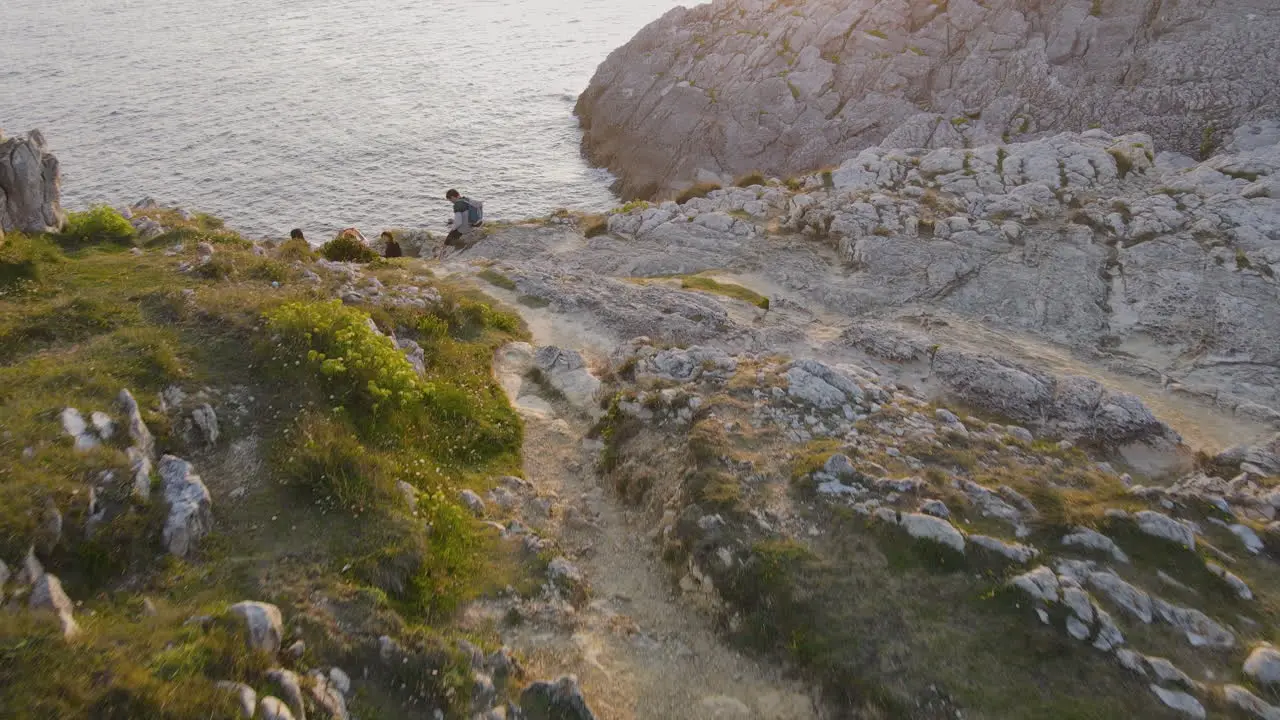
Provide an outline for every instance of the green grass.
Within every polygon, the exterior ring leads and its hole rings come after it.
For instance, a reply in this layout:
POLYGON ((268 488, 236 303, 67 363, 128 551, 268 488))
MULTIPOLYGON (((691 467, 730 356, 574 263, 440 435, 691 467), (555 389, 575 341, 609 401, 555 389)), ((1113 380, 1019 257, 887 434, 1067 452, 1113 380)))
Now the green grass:
POLYGON ((770 302, 768 298, 746 287, 730 283, 722 283, 710 278, 698 276, 692 276, 681 279, 681 285, 683 289, 695 290, 717 294, 743 301, 765 310, 769 309, 770 302))
MULTIPOLYGON (((458 715, 469 677, 450 668, 447 637, 456 607, 477 595, 526 586, 533 567, 455 503, 459 487, 482 487, 495 475, 519 473, 523 426, 490 372, 495 348, 528 335, 517 317, 476 292, 436 282, 443 302, 428 309, 398 306, 346 306, 328 298, 342 278, 295 284, 291 265, 250 253, 249 242, 230 232, 214 254, 221 271, 181 274, 176 265, 197 259, 192 245, 176 259, 154 249, 136 256, 114 241, 58 246, 49 238, 9 235, 0 247, 0 269, 10 280, 0 291, 0 502, 0 556, 12 567, 37 537, 40 518, 50 502, 63 512, 62 540, 41 557, 73 598, 84 635, 71 646, 45 620, 0 612, 0 704, 15 717, 171 718, 230 717, 225 696, 211 687, 215 680, 239 679, 269 692, 259 664, 223 626, 183 626, 191 615, 219 615, 228 604, 248 598, 276 602, 289 617, 323 622, 306 640, 316 665, 379 666, 358 643, 386 632, 420 649, 416 680, 378 669, 365 708, 372 717, 404 717, 401 683, 458 715), (121 436, 89 453, 76 453, 58 423, 58 413, 67 406, 113 413, 120 388, 132 390, 161 451, 178 453, 194 462, 215 495, 216 528, 185 561, 167 557, 159 543, 166 507, 131 499, 121 436), (157 411, 159 392, 171 385, 239 390, 253 405, 246 421, 223 416, 224 439, 216 451, 192 455, 171 417, 157 411), (388 338, 368 328, 369 318, 424 347, 426 373, 418 375, 388 338), (221 469, 229 442, 252 439, 260 451, 257 471, 221 469), (94 486, 112 514, 88 535, 86 488, 94 486), (228 482, 244 485, 250 495, 243 503, 227 503, 228 482), (411 510, 396 486, 403 480, 422 493, 411 510), (161 607, 155 618, 139 612, 143 594, 161 607), (336 610, 308 606, 316 592, 324 595, 336 610), (342 624, 324 613, 342 611, 342 624)), ((362 270, 392 286, 429 274, 415 263, 373 263, 362 270)), ((207 236, 228 232, 208 216, 196 216, 175 230, 207 236)), ((290 251, 288 262, 307 263, 307 253, 290 251)))
POLYGON ((694 185, 679 193, 676 198, 676 203, 683 204, 693 199, 705 197, 714 191, 721 189, 721 185, 713 182, 702 182, 694 185))
POLYGON ((515 282, 505 275, 497 271, 490 268, 482 271, 477 276, 492 285, 510 291, 518 290, 515 282))
POLYGON ((762 186, 766 183, 766 179, 763 173, 759 171, 754 171, 738 177, 734 182, 734 187, 745 188, 756 186, 762 186))

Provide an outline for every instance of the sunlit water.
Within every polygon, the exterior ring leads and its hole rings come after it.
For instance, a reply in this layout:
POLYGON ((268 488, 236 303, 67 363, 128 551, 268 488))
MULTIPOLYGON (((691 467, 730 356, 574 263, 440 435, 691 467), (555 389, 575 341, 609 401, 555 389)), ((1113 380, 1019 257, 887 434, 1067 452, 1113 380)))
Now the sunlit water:
POLYGON ((588 167, 581 157, 573 102, 607 54, 665 11, 692 0, 59 0, 0 0, 0 127, 11 136, 40 127, 63 164, 64 204, 75 210, 100 201, 122 206, 149 194, 163 201, 224 216, 233 226, 254 234, 276 235, 298 225, 318 237, 350 224, 375 232, 385 226, 438 226, 448 215, 443 193, 452 186, 485 201, 488 217, 518 218, 544 214, 557 207, 600 209, 614 205, 608 173, 588 167))

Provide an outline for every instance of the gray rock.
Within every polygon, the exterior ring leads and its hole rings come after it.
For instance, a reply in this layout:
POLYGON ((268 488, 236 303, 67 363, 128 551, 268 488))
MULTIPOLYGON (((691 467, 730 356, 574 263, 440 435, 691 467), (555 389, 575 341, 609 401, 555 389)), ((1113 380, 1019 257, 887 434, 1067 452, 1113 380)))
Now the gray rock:
POLYGON ((1134 516, 1140 530, 1149 535, 1167 540, 1190 550, 1194 550, 1196 546, 1195 533, 1191 527, 1166 515, 1152 511, 1140 511, 1134 516))
POLYGON ((1253 594, 1247 583, 1242 579, 1222 566, 1211 561, 1206 561, 1206 567, 1210 573, 1220 578, 1243 600, 1253 600, 1253 594))
POLYGON ((296 720, 306 720, 305 701, 299 677, 292 671, 280 668, 276 668, 268 671, 267 676, 280 690, 282 696, 296 720))
POLYGON ((787 370, 786 375, 789 384, 787 392, 793 398, 824 410, 832 410, 837 409, 848 403, 860 404, 863 398, 863 392, 854 379, 847 374, 822 363, 811 360, 803 360, 795 363, 787 370))
POLYGON ((1090 585, 1114 602, 1122 607, 1144 623, 1151 623, 1154 618, 1154 613, 1151 598, 1147 593, 1125 581, 1113 572, 1091 572, 1088 576, 1088 581, 1090 585))
POLYGON ((267 696, 262 698, 259 704, 259 715, 262 720, 295 720, 294 716, 287 705, 279 699, 271 696, 267 696))
POLYGON ((103 440, 109 440, 114 436, 115 430, 115 424, 111 417, 105 413, 100 411, 93 411, 91 414, 91 423, 96 434, 103 440))
POLYGON ((477 516, 483 516, 485 512, 485 504, 482 498, 472 490, 464 489, 459 492, 459 497, 462 502, 471 512, 477 516))
POLYGON ((1036 548, 1018 543, 1008 543, 1000 539, 981 535, 971 535, 967 537, 968 542, 999 554, 1016 563, 1025 564, 1036 557, 1041 553, 1036 548))
POLYGON ((950 511, 945 504, 941 500, 933 499, 928 499, 921 503, 919 507, 919 512, 941 518, 946 519, 950 517, 950 511))
POLYGON ((557 557, 548 564, 548 577, 554 585, 570 599, 576 606, 585 603, 588 593, 588 588, 586 578, 579 569, 565 558, 557 557))
POLYGON ((933 541, 950 548, 963 554, 965 546, 965 539, 962 533, 947 521, 933 516, 915 513, 901 515, 898 524, 910 535, 914 538, 933 541))
POLYGON ((67 434, 73 438, 75 450, 83 452, 100 446, 100 441, 97 435, 88 429, 88 425, 77 409, 68 407, 63 410, 59 417, 64 430, 67 434))
POLYGON ((1026 573, 1015 577, 1010 581, 1011 585, 1023 591, 1033 599, 1045 603, 1054 603, 1059 601, 1060 585, 1057 575, 1048 567, 1040 566, 1026 573))
POLYGON ((520 697, 520 705, 524 712, 527 720, 595 720, 595 716, 582 693, 575 676, 565 676, 554 682, 541 681, 533 683, 523 691, 520 697))
POLYGON ((80 629, 74 618, 74 605, 64 591, 58 578, 51 574, 42 572, 33 581, 29 604, 30 608, 35 611, 52 612, 57 618, 61 626, 64 638, 71 639, 79 634, 80 629))
POLYGON ((199 476, 195 474, 191 465, 182 459, 167 455, 161 458, 159 470, 163 483, 163 491, 169 510, 162 536, 165 547, 172 554, 179 557, 185 557, 198 541, 212 529, 211 495, 199 476))
POLYGON ((150 458, 155 457, 154 439, 142 418, 139 406, 131 393, 128 389, 122 389, 117 400, 125 416, 128 433, 133 445, 144 455, 150 458))
POLYGON ((1150 687, 1164 705, 1190 717, 1202 719, 1206 717, 1206 711, 1199 701, 1192 696, 1184 692, 1165 689, 1153 683, 1150 687))
POLYGON ((57 232, 64 228, 67 218, 60 205, 60 167, 56 158, 48 152, 43 135, 37 130, 33 130, 24 138, 6 138, 0 132, 0 238, 6 232, 14 231, 34 233, 57 232))
POLYGON ((132 495, 145 503, 150 498, 151 486, 151 476, 153 465, 150 457, 136 447, 130 447, 125 451, 130 464, 132 476, 132 495))
POLYGON ((307 690, 313 700, 321 715, 336 720, 349 720, 349 714, 343 692, 331 682, 329 677, 319 670, 315 670, 310 673, 310 681, 307 690))
POLYGON ((348 674, 338 667, 332 667, 329 672, 329 679, 332 686, 345 696, 350 695, 352 688, 352 683, 348 674))
POLYGON ((1144 659, 1156 679, 1161 683, 1178 685, 1186 689, 1192 690, 1196 689, 1196 683, 1170 661, 1164 658, 1147 656, 1144 659))
POLYGON ((217 687, 233 695, 238 702, 242 718, 246 720, 252 720, 257 706, 257 694, 250 686, 240 683, 221 681, 216 683, 217 687))
POLYGON ((581 355, 575 351, 548 346, 539 348, 535 354, 535 366, 540 372, 543 380, 562 395, 571 404, 580 409, 594 409, 601 383, 590 371, 581 355))
POLYGON ((1070 546, 1077 546, 1110 554, 1117 562, 1128 563, 1129 559, 1112 539, 1101 533, 1086 527, 1078 527, 1075 531, 1062 538, 1062 544, 1070 546))
POLYGON ((6 564, 0 559, 0 604, 3 604, 5 597, 5 587, 11 576, 11 572, 6 564))
POLYGON ((243 621, 247 634, 247 645, 251 649, 274 655, 280 651, 283 637, 283 617, 278 607, 271 604, 252 601, 244 601, 231 606, 227 612, 243 621))
POLYGON ((1245 688, 1238 685, 1228 684, 1222 688, 1224 698, 1227 703, 1248 713, 1259 720, 1280 720, 1280 709, 1267 703, 1245 688))
POLYGON ((1159 598, 1152 598, 1152 605, 1156 615, 1165 622, 1182 631, 1191 645, 1195 647, 1230 648, 1235 646, 1235 636, 1230 630, 1198 610, 1173 605, 1159 598))
POLYGON ((837 453, 830 456, 824 465, 825 472, 840 478, 851 478, 857 475, 856 471, 850 458, 846 455, 837 453))
POLYGON ((1263 542, 1252 528, 1238 523, 1232 525, 1228 528, 1233 534, 1237 536, 1244 545, 1247 551, 1253 554, 1259 554, 1265 547, 1263 542))
POLYGON ((1266 686, 1280 685, 1280 651, 1269 645, 1263 645, 1253 649, 1243 665, 1243 672, 1256 683, 1266 686))
POLYGON ((217 416, 211 405, 205 403, 194 409, 191 414, 191 418, 199 432, 204 444, 208 447, 212 447, 216 444, 220 434, 217 416))
MULTIPOLYGON (((1207 127, 1233 128, 1244 121, 1280 116, 1276 103, 1252 99, 1280 97, 1276 59, 1266 52, 1266 41, 1280 29, 1280 10, 1242 0, 1210 9, 1196 4, 1150 14, 1145 0, 1115 0, 1091 14, 1088 4, 1057 2, 1028 5, 1008 0, 922 5, 807 0, 797 4, 750 3, 742 6, 722 0, 666 13, 602 63, 575 107, 584 131, 583 146, 588 158, 619 176, 619 191, 627 198, 668 192, 703 175, 732 176, 758 169, 781 178, 849 158, 870 147, 967 148, 998 140, 1089 126, 1148 128, 1163 146, 1188 155, 1200 153, 1207 127), (1204 71, 1189 79, 1181 69, 1198 64, 1204 71), (1223 47, 1252 49, 1221 53, 1223 47)), ((865 163, 832 173, 836 188, 855 187, 858 176, 883 171, 865 163)), ((1271 132, 1259 129, 1239 141, 1210 131, 1209 142, 1230 141, 1241 150, 1271 140, 1271 132)), ((958 160, 921 166, 922 172, 961 171, 958 160)), ((1005 161, 1004 174, 1024 172, 1022 163, 1005 161)), ((1056 183, 1057 167, 1045 168, 1056 183)))

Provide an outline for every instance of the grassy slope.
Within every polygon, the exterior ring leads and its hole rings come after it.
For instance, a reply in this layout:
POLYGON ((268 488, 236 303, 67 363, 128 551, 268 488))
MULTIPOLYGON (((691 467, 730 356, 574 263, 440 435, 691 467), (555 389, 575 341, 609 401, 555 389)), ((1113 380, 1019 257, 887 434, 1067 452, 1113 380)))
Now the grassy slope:
MULTIPOLYGON (((378 635, 389 633, 438 667, 449 667, 446 635, 453 608, 465 598, 527 578, 526 567, 452 502, 459 486, 483 487, 491 475, 518 471, 521 427, 488 370, 493 348, 523 334, 518 321, 477 298, 440 286, 445 302, 430 310, 367 308, 385 329, 418 339, 427 351, 428 372, 422 396, 370 426, 349 407, 337 412, 327 400, 342 384, 307 360, 305 343, 270 342, 263 317, 292 302, 322 318, 337 280, 310 285, 287 259, 257 257, 245 242, 205 215, 190 221, 162 218, 183 227, 148 244, 159 249, 186 242, 177 257, 153 250, 134 256, 121 244, 65 243, 65 253, 46 239, 9 236, 0 251, 0 499, 0 554, 12 567, 34 540, 42 510, 52 501, 65 515, 63 539, 46 557, 47 570, 61 576, 86 633, 70 646, 46 622, 0 613, 0 705, 9 717, 229 717, 229 704, 209 686, 213 680, 244 680, 264 692, 266 658, 250 657, 222 631, 182 625, 192 615, 218 616, 229 602, 256 598, 280 604, 292 631, 308 640, 308 660, 315 664, 364 663, 378 635), (83 531, 88 484, 104 469, 127 467, 120 445, 74 454, 56 419, 63 406, 110 411, 122 386, 135 392, 159 449, 192 459, 214 493, 215 531, 186 562, 166 557, 159 543, 163 503, 134 504, 121 484, 110 486, 107 499, 123 510, 89 539, 83 531), (205 454, 187 448, 157 409, 159 392, 173 383, 188 389, 236 387, 252 400, 250 416, 240 425, 224 422, 223 450, 205 454), (215 242, 218 252, 204 270, 180 275, 177 263, 194 260, 196 241, 215 242), (393 488, 403 478, 424 492, 416 516, 393 488), (337 476, 345 478, 345 498, 358 497, 358 503, 334 502, 337 476), (228 446, 253 449, 251 471, 228 446), (248 492, 234 503, 226 494, 239 484, 248 492), (142 613, 142 597, 153 600, 157 614, 142 613)), ((406 689, 444 705, 458 704, 463 675, 444 671, 434 681, 414 680, 406 689)), ((362 702, 380 718, 403 714, 403 699, 374 680, 362 702)), ((369 270, 389 286, 426 273, 405 260, 369 270)), ((381 347, 372 335, 357 350, 381 347)), ((398 687, 403 678, 387 677, 385 685, 398 687)))

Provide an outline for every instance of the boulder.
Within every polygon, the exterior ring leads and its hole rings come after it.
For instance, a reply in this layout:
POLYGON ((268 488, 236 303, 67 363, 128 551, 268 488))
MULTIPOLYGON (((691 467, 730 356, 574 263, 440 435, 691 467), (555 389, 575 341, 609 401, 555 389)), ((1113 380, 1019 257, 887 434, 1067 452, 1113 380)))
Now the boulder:
POLYGON ((1033 599, 1045 603, 1059 602, 1060 592, 1060 585, 1057 575, 1049 568, 1042 565, 1030 571, 1015 577, 1010 581, 1011 585, 1021 590, 1033 599))
POLYGON ((557 557, 549 563, 547 573, 552 584, 557 588, 576 606, 584 604, 588 595, 588 587, 586 579, 581 571, 564 557, 557 557))
POLYGON ((538 348, 534 358, 535 367, 539 372, 543 381, 553 389, 558 392, 573 406, 583 410, 595 408, 597 395, 601 386, 600 381, 589 370, 584 359, 580 353, 551 346, 538 348))
POLYGON ((459 492, 459 497, 462 502, 471 512, 477 516, 483 516, 485 511, 485 504, 482 498, 476 493, 469 489, 464 489, 459 492))
POLYGON ((1280 685, 1280 651, 1269 645, 1264 645, 1254 648, 1243 665, 1243 672, 1259 685, 1268 686, 1280 685))
POLYGON ((43 135, 37 130, 33 130, 24 138, 6 138, 0 132, 0 236, 9 231, 36 233, 57 232, 64 228, 67 218, 60 205, 60 167, 56 158, 48 152, 43 135))
POLYGON ((1033 547, 1018 543, 1011 543, 992 537, 980 535, 971 535, 967 537, 969 543, 979 546, 1001 555, 1017 564, 1024 564, 1029 562, 1040 554, 1039 550, 1033 547))
POLYGON ((575 676, 565 676, 554 682, 543 681, 535 682, 523 691, 520 697, 520 704, 528 720, 595 720, 595 716, 582 693, 575 676))
POLYGON ((252 601, 244 601, 231 606, 227 612, 243 621, 247 633, 246 642, 250 649, 274 655, 280 651, 283 637, 283 617, 278 607, 271 604, 252 601))
POLYGON ((343 691, 331 681, 330 677, 317 669, 310 673, 310 682, 307 689, 322 715, 335 720, 349 720, 349 715, 343 691))
POLYGON ((162 536, 163 543, 170 553, 179 557, 185 557, 200 539, 210 531, 212 526, 211 497, 207 488, 188 462, 176 457, 167 455, 161 458, 159 470, 163 483, 163 493, 169 509, 162 536))
POLYGON ((1134 515, 1140 530, 1149 535, 1167 540, 1190 550, 1194 550, 1196 546, 1195 531, 1187 524, 1155 511, 1140 511, 1134 515))
POLYGON ((944 519, 950 518, 950 511, 944 502, 937 499, 927 499, 920 504, 919 508, 919 512, 944 519))
POLYGON ((242 683, 221 681, 216 684, 218 688, 227 692, 235 697, 241 713, 241 717, 245 720, 252 720, 257 706, 257 695, 253 688, 242 683))
POLYGON ((1206 718, 1206 712, 1202 704, 1192 696, 1184 692, 1166 689, 1154 684, 1149 686, 1164 705, 1175 710, 1188 717, 1201 719, 1206 718))
POLYGON ((1112 539, 1090 528, 1078 527, 1075 531, 1062 538, 1062 544, 1070 546, 1077 546, 1106 553, 1112 556, 1117 562, 1128 563, 1129 559, 1112 539))
POLYGON ((1227 703, 1248 713, 1259 720, 1280 720, 1280 708, 1271 705, 1255 695, 1247 689, 1238 685, 1229 684, 1223 687, 1223 696, 1227 703))
POLYGON ((965 539, 962 533, 947 521, 934 516, 916 513, 902 515, 899 521, 900 526, 912 537, 936 542, 963 554, 965 546, 965 539))

